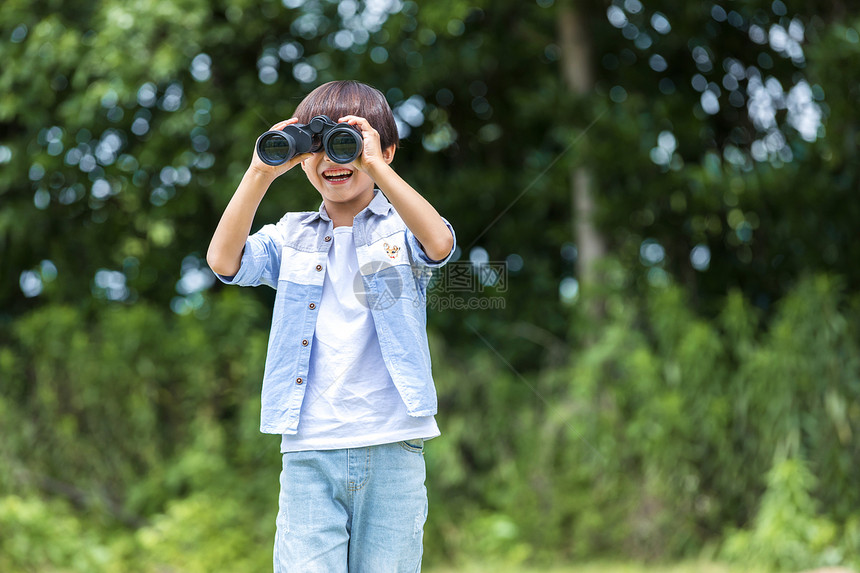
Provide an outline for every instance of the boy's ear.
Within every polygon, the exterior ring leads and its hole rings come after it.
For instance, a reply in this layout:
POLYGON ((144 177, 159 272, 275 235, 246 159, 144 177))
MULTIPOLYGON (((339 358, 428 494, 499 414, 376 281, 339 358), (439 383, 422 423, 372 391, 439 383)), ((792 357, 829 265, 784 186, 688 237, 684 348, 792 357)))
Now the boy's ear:
POLYGON ((389 164, 393 161, 396 149, 396 145, 393 144, 387 148, 383 150, 383 158, 386 163, 389 164))

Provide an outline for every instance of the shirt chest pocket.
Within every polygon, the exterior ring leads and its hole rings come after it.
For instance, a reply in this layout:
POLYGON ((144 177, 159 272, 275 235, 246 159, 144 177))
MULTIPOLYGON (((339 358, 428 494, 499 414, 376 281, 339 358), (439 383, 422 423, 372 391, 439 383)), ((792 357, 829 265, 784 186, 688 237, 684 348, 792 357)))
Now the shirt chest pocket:
POLYGON ((324 277, 324 269, 325 253, 299 251, 292 247, 286 245, 283 250, 278 280, 303 285, 322 285, 324 277))
POLYGON ((377 239, 371 243, 361 248, 360 259, 365 264, 370 264, 378 269, 403 265, 408 266, 412 265, 410 259, 406 244, 406 234, 401 232, 392 234, 386 237, 377 239))
POLYGON ((378 240, 359 249, 359 257, 361 264, 361 274, 368 289, 379 301, 380 308, 385 308, 396 301, 411 301, 417 304, 421 303, 424 290, 421 275, 425 269, 421 266, 411 264, 405 241, 405 235, 401 233, 378 240))

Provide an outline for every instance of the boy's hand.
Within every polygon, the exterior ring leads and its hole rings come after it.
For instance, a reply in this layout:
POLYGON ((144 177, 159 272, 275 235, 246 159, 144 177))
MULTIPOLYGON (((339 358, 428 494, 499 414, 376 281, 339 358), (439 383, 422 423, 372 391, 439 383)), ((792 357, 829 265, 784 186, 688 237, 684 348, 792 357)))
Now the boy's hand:
POLYGON ((381 146, 380 135, 370 124, 366 119, 358 116, 350 115, 339 118, 338 122, 345 123, 358 127, 362 133, 363 141, 363 150, 361 155, 354 162, 356 168, 372 176, 375 169, 383 166, 387 166, 390 162, 385 159, 381 146))
MULTIPOLYGON (((251 164, 249 170, 262 176, 269 178, 274 179, 286 172, 302 161, 312 156, 312 153, 299 154, 283 164, 276 166, 269 165, 263 162, 258 156, 255 143, 251 164)), ((294 117, 287 120, 279 122, 270 128, 269 131, 281 130, 286 126, 291 124, 298 123, 298 119, 294 117)))

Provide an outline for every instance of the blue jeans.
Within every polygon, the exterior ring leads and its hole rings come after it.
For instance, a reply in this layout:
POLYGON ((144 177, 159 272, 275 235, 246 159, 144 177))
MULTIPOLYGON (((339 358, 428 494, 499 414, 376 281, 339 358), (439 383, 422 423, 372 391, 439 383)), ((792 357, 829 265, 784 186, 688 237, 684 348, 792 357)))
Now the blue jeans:
POLYGON ((420 571, 423 548, 423 529, 428 509, 422 439, 366 447, 284 453, 274 552, 274 573, 412 573, 420 571))

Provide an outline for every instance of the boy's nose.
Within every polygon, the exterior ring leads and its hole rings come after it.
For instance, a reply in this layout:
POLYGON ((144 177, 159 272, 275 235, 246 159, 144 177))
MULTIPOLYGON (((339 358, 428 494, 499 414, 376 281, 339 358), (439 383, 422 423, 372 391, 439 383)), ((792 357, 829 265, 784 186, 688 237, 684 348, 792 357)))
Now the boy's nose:
POLYGON ((345 167, 350 164, 344 164, 336 162, 330 159, 327 154, 324 153, 324 157, 323 160, 326 164, 326 168, 339 167, 345 167))

